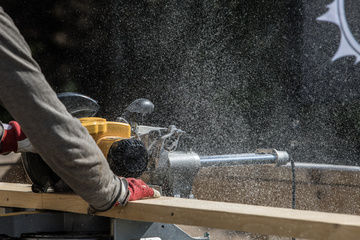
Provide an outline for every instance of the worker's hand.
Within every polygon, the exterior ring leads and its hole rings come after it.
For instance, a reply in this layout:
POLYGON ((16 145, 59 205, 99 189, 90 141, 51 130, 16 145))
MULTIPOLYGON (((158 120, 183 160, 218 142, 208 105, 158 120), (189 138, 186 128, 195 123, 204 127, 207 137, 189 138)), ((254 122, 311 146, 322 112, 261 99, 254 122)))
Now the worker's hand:
POLYGON ((0 123, 0 130, 1 138, 1 148, 0 152, 1 154, 5 154, 13 151, 14 152, 36 152, 32 145, 25 135, 20 126, 16 121, 12 121, 8 124, 4 124, 0 123))
POLYGON ((133 178, 127 178, 128 184, 128 188, 130 192, 130 194, 129 201, 133 201, 145 198, 155 198, 160 197, 160 192, 151 188, 145 183, 142 180, 133 178))

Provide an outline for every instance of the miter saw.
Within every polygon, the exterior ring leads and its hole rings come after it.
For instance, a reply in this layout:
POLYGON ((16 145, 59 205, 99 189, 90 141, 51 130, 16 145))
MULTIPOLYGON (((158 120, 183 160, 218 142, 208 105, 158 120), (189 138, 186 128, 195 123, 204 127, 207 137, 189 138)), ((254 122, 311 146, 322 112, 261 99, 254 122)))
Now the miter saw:
MULTIPOLYGON (((165 128, 159 127, 139 125, 137 121, 153 111, 154 107, 153 103, 146 99, 137 99, 127 107, 122 115, 113 121, 109 121, 103 118, 94 117, 99 109, 98 103, 89 97, 75 93, 62 93, 57 96, 72 115, 78 118, 94 139, 109 163, 110 167, 115 174, 125 177, 142 177, 149 185, 158 186, 162 191, 163 195, 190 198, 194 197, 191 192, 194 178, 201 167, 255 164, 273 164, 279 166, 289 162, 289 157, 286 152, 273 149, 258 149, 254 153, 210 156, 200 156, 191 151, 177 151, 179 141, 185 133, 173 125, 165 128)), ((26 153, 23 156, 23 164, 28 175, 33 184, 33 192, 62 191, 68 189, 58 176, 48 167, 38 154, 26 153)))

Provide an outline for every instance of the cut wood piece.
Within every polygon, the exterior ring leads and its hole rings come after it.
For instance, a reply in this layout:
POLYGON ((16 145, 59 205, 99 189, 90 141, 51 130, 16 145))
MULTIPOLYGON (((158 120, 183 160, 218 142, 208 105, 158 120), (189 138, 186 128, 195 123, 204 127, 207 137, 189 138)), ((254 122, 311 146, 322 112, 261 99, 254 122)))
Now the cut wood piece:
MULTIPOLYGON (((360 234, 360 217, 353 215, 338 214, 296 210, 281 208, 267 207, 239 204, 198 200, 164 197, 156 199, 147 199, 128 203, 127 207, 115 207, 107 212, 99 213, 97 215, 113 218, 141 221, 201 226, 220 229, 226 229, 264 234, 310 239, 357 239, 360 234)), ((0 183, 0 206, 55 210, 69 212, 86 214, 88 204, 78 196, 73 194, 62 194, 48 193, 42 194, 32 193, 30 185, 6 183, 0 183)))
POLYGON ((11 192, 29 193, 32 195, 33 192, 32 191, 31 184, 12 183, 2 182, 0 182, 0 191, 11 192))

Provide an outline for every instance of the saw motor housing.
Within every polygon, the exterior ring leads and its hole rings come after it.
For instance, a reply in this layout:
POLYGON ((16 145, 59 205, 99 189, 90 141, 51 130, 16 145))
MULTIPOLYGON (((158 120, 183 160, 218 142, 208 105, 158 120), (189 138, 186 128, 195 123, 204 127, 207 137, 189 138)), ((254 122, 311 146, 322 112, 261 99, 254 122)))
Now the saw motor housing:
POLYGON ((119 122, 115 122, 107 121, 106 119, 97 117, 86 117, 79 119, 82 125, 85 127, 96 142, 98 146, 101 150, 105 157, 107 157, 110 148, 114 142, 119 141, 125 139, 131 139, 131 129, 130 125, 125 123, 119 122))
POLYGON ((139 177, 147 168, 149 156, 146 148, 140 140, 132 139, 131 136, 131 127, 128 123, 109 121, 103 118, 93 117, 87 117, 85 118, 80 118, 81 124, 85 127, 96 142, 96 143, 104 155, 107 159, 111 169, 116 175, 124 177, 139 177))

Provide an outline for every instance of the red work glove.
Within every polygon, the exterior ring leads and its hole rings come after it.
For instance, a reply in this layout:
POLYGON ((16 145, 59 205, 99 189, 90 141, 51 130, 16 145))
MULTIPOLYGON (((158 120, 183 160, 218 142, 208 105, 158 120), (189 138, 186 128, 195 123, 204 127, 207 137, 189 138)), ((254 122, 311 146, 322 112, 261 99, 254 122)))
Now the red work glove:
POLYGON ((130 192, 130 194, 129 201, 133 201, 145 198, 149 198, 160 197, 160 193, 158 191, 151 188, 145 183, 142 180, 133 178, 127 178, 128 184, 128 188, 130 192))
POLYGON ((12 121, 8 124, 3 124, 1 123, 0 129, 2 130, 1 139, 1 148, 0 153, 3 154, 11 152, 36 152, 32 145, 25 135, 20 126, 16 121, 12 121))
MULTIPOLYGON (((118 200, 115 204, 115 206, 124 206, 126 205, 128 201, 133 201, 145 198, 157 198, 161 196, 160 192, 151 188, 145 183, 142 180, 133 178, 124 178, 120 177, 121 187, 121 189, 126 189, 126 191, 121 190, 119 199, 118 200)), ((89 213, 93 213, 97 211, 95 210, 90 207, 89 213)))
MULTIPOLYGON (((119 177, 121 186, 120 197, 119 195, 118 201, 113 205, 116 206, 124 206, 126 205, 128 201, 133 201, 145 198, 157 198, 161 196, 160 192, 151 188, 145 183, 141 180, 133 178, 125 178, 119 177), (123 189, 127 189, 124 192, 123 189)), ((94 214, 98 212, 99 210, 94 209, 91 205, 89 205, 88 212, 90 214, 94 214)))

